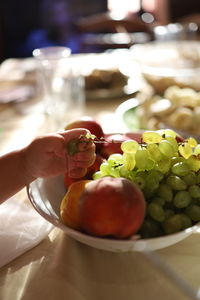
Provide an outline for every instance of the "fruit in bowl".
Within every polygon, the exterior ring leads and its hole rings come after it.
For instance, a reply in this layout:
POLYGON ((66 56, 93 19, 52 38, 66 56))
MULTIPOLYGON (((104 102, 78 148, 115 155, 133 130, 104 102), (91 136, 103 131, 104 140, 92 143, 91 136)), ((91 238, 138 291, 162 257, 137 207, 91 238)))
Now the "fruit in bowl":
POLYGON ((115 178, 107 176, 91 182, 86 186, 80 198, 80 215, 81 225, 84 231, 95 236, 109 236, 117 238, 127 238, 136 233, 140 227, 144 219, 145 213, 145 202, 143 194, 137 185, 124 178, 115 178))
MULTIPOLYGON (((146 131, 141 134, 141 138, 136 140, 129 135, 129 139, 121 143, 121 147, 122 153, 113 153, 101 164, 98 171, 93 174, 93 179, 78 196, 80 225, 80 230, 86 232, 91 235, 112 237, 119 238, 129 238, 133 234, 138 234, 143 238, 151 238, 164 236, 179 232, 196 224, 200 221, 200 146, 194 138, 182 139, 171 128, 166 130, 150 131, 146 131), (112 207, 111 202, 115 206, 119 199, 123 201, 136 197, 139 188, 140 193, 140 200, 144 197, 145 201, 146 212, 144 216, 141 212, 131 217, 133 224, 138 217, 140 221, 135 229, 126 234, 122 235, 118 232, 126 232, 125 228, 114 232, 104 231, 104 222, 111 223, 111 217, 106 211, 107 207, 112 207), (118 191, 123 180, 127 181, 135 187, 125 188, 118 191), (97 232, 91 225, 97 218, 99 220, 97 232), (106 183, 103 189, 99 189, 101 181, 106 183)), ((124 212, 122 207, 118 210, 119 216, 114 218, 120 219, 124 212)))
POLYGON ((71 185, 68 191, 62 201, 61 206, 61 217, 64 223, 72 228, 80 230, 94 236, 102 237, 107 236, 119 238, 125 238, 129 237, 137 232, 143 222, 145 214, 145 202, 143 194, 137 185, 124 178, 119 178, 105 177, 98 180, 81 180, 71 185))
POLYGON ((81 226, 80 219, 79 215, 80 197, 83 191, 86 186, 90 181, 91 180, 79 180, 70 184, 69 188, 61 203, 60 210, 60 214, 63 221, 66 225, 72 228, 79 230, 81 230, 81 226))
POLYGON ((141 141, 141 133, 137 132, 139 133, 131 133, 131 135, 130 135, 127 133, 122 133, 124 134, 119 133, 111 134, 104 135, 104 140, 102 144, 102 147, 100 152, 101 154, 104 158, 108 158, 111 154, 116 153, 122 153, 121 145, 122 143, 123 142, 127 140, 133 139, 139 142, 141 141))

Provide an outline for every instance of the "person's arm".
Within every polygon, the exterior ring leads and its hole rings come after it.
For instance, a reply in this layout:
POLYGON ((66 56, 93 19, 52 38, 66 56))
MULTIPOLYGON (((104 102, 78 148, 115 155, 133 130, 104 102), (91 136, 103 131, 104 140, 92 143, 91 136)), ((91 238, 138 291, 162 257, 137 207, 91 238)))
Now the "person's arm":
POLYGON ((28 173, 27 172, 24 166, 23 152, 22 150, 18 150, 7 154, 1 157, 0 158, 0 203, 1 203, 11 196, 16 193, 25 186, 33 181, 35 178, 28 173))
POLYGON ((38 137, 29 145, 23 149, 11 152, 1 157, 0 158, 0 204, 16 193, 24 187, 39 177, 47 177, 56 176, 65 172, 68 172, 71 177, 83 177, 86 173, 88 167, 93 164, 95 157, 95 145, 91 142, 79 144, 78 152, 71 156, 66 152, 66 146, 70 140, 78 138, 82 135, 86 134, 88 131, 84 129, 73 129, 57 134, 51 134, 38 137))

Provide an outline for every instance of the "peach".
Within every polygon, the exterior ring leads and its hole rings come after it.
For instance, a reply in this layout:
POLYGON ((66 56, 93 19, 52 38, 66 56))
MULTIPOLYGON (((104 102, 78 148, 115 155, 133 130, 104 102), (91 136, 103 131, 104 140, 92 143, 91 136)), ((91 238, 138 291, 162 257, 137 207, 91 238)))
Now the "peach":
POLYGON ((128 180, 123 178, 102 177, 104 178, 88 182, 80 196, 80 221, 82 229, 87 233, 94 236, 122 238, 127 238, 136 233, 142 225, 145 214, 145 199, 139 187, 128 180))
POLYGON ((64 183, 66 190, 67 188, 67 191, 71 184, 73 184, 75 182, 79 181, 83 179, 86 179, 84 178, 74 178, 70 177, 68 173, 66 172, 64 175, 64 183))
POLYGON ((81 194, 85 188, 86 186, 91 180, 80 180, 75 182, 70 185, 68 190, 61 202, 60 211, 60 215, 63 222, 65 224, 70 227, 74 229, 81 230, 79 212, 80 198, 81 194))

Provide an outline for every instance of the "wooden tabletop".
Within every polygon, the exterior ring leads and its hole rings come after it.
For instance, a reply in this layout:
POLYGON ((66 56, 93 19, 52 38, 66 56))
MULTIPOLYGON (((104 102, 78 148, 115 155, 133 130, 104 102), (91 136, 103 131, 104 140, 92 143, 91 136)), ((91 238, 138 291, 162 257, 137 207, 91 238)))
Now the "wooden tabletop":
MULTIPOLYGON (((119 300, 126 299, 149 300, 154 299, 171 300, 180 299, 184 300, 191 299, 186 291, 193 293, 200 285, 200 234, 196 233, 174 245, 155 252, 156 256, 166 263, 168 271, 160 269, 149 257, 142 253, 137 252, 127 253, 115 253, 99 250, 80 243, 70 238, 59 229, 54 228, 48 236, 38 245, 4 266, 0 270, 0 299, 7 300, 32 300, 36 298, 40 300, 46 299, 51 300, 93 300, 112 299, 119 300), (179 284, 173 280, 173 271, 177 275, 179 284), (186 283, 181 290, 182 279, 186 283)), ((56 129, 41 108, 42 102, 40 96, 20 103, 0 104, 0 153, 2 154, 27 144, 32 138, 41 133, 49 132, 56 129)), ((123 99, 113 99, 98 101, 86 101, 84 114, 95 117, 102 125, 106 132, 120 131, 120 124, 114 112, 123 99)), ((16 199, 20 202, 27 202, 28 198, 25 189, 16 195, 16 199)))

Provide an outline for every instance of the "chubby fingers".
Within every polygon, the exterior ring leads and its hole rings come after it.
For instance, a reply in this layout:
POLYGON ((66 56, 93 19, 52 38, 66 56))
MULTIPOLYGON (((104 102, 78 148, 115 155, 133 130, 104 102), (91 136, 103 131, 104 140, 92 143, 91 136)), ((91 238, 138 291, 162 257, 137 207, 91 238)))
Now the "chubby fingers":
POLYGON ((86 129, 81 129, 74 129, 58 133, 64 138, 66 147, 68 153, 67 154, 71 156, 75 156, 77 159, 76 154, 80 152, 90 151, 90 155, 94 154, 95 152, 96 147, 92 140, 88 139, 86 136, 87 133, 90 133, 90 131, 86 129), (69 144, 70 145, 72 146, 70 150, 69 144))
POLYGON ((89 167, 94 163, 96 155, 95 152, 95 147, 94 145, 90 145, 89 148, 86 149, 78 152, 72 156, 68 156, 68 172, 70 176, 76 178, 85 176, 88 167, 89 167))
POLYGON ((65 143, 66 145, 72 141, 79 141, 73 146, 77 148, 76 149, 72 154, 68 153, 67 158, 67 164, 68 172, 70 176, 75 178, 82 177, 86 174, 87 170, 87 168, 91 166, 94 162, 96 157, 95 150, 96 148, 94 143, 90 140, 86 138, 84 138, 80 140, 80 136, 84 136, 88 133, 91 133, 86 129, 74 129, 64 132, 59 132, 64 138, 65 139, 65 143))
POLYGON ((81 137, 79 136, 86 135, 88 133, 90 133, 90 131, 86 129, 82 128, 76 128, 78 129, 73 129, 65 131, 59 131, 58 133, 64 138, 65 142, 65 144, 66 144, 70 143, 68 142, 74 139, 78 139, 81 137))
POLYGON ((72 157, 70 157, 70 163, 74 168, 78 167, 77 168, 81 167, 82 168, 87 168, 91 166, 94 163, 96 155, 92 147, 90 150, 79 152, 72 157))

